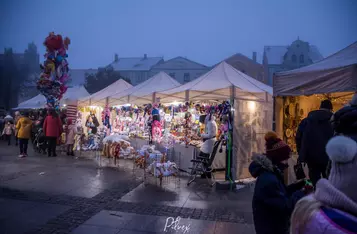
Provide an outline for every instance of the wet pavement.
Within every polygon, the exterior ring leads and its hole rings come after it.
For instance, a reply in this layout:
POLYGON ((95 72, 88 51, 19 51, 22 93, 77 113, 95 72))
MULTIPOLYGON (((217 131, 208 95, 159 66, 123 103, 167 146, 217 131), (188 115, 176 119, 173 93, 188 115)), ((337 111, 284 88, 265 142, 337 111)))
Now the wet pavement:
POLYGON ((198 179, 196 183, 186 186, 187 181, 185 177, 164 179, 161 187, 156 179, 150 178, 144 181, 142 170, 134 170, 131 161, 120 160, 117 167, 103 159, 100 164, 94 154, 88 152, 84 153, 78 158, 59 154, 57 158, 49 158, 43 155, 37 155, 30 150, 29 157, 21 159, 17 158, 17 148, 13 146, 8 147, 4 142, 0 142, 0 234, 27 233, 39 234, 44 233, 83 233, 87 234, 96 233, 201 233, 254 233, 251 206, 252 188, 248 187, 235 192, 221 191, 216 191, 207 184, 205 180, 198 179))

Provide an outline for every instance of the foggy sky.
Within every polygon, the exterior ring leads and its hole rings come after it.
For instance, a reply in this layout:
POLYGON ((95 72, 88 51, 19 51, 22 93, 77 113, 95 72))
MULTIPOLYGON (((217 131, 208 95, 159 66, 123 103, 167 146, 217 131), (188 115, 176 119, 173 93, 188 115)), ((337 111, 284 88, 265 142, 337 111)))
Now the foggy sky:
POLYGON ((233 54, 238 52, 251 57, 253 51, 257 51, 261 63, 264 45, 288 45, 298 37, 318 47, 323 56, 327 56, 347 46, 357 40, 357 0, 171 0, 64 0, 58 1, 42 0, 0 0, 0 48, 2 53, 4 47, 12 47, 17 52, 23 52, 29 42, 33 41, 38 47, 41 57, 44 53, 43 41, 50 31, 71 37, 71 42, 69 53, 70 68, 95 68, 109 64, 114 59, 114 53, 118 53, 120 57, 139 57, 146 53, 150 56, 164 56, 164 60, 179 56, 183 56, 206 65, 212 65, 233 54))

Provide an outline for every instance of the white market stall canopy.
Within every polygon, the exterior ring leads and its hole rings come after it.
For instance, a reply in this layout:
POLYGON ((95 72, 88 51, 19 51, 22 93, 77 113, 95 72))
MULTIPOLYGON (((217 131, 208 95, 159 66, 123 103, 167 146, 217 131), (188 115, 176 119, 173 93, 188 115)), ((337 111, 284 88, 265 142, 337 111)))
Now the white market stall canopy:
POLYGON ((210 71, 209 72, 194 80, 179 87, 164 91, 156 94, 156 96, 160 98, 161 102, 166 103, 181 101, 181 102, 188 101, 218 100, 230 99, 233 91, 233 86, 235 91, 234 96, 236 99, 257 101, 267 101, 267 94, 272 95, 272 87, 262 83, 255 79, 237 70, 225 62, 222 62, 210 71))
POLYGON ((106 102, 106 98, 119 92, 121 92, 128 89, 134 87, 123 79, 120 79, 103 89, 91 95, 86 96, 86 97, 79 100, 79 105, 82 106, 89 106, 93 105, 98 106, 105 106, 106 102))
MULTIPOLYGON (((82 86, 75 86, 77 87, 68 88, 68 89, 61 101, 61 105, 66 104, 71 104, 78 101, 78 99, 88 96, 89 94, 86 89, 82 86)), ((33 109, 44 108, 46 103, 46 98, 41 94, 38 95, 30 99, 19 104, 18 107, 14 108, 19 110, 22 109, 33 109)))
POLYGON ((128 104, 128 103, 140 105, 150 103, 154 101, 156 93, 160 92, 180 86, 181 84, 171 77, 164 72, 160 72, 146 81, 135 86, 122 92, 118 92, 115 94, 108 97, 110 106, 128 104))
POLYGON ((328 93, 351 91, 355 91, 357 87, 357 41, 351 45, 332 55, 320 61, 305 67, 275 74, 273 80, 274 96, 295 96, 328 93))

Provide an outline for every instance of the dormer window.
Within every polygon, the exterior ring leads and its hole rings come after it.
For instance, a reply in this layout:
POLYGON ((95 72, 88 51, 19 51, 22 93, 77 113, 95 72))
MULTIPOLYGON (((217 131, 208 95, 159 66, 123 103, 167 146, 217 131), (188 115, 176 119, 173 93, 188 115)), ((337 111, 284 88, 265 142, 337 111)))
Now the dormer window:
POLYGON ((292 56, 292 62, 296 62, 297 60, 297 58, 295 54, 293 55, 292 56))
POLYGON ((299 59, 300 63, 304 63, 304 55, 300 55, 299 59))

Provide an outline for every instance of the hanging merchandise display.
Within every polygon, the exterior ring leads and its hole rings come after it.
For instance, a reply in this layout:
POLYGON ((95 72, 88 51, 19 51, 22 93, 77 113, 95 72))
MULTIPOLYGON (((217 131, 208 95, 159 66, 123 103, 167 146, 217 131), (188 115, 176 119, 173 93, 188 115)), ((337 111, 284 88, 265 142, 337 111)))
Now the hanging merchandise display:
POLYGON ((102 117, 101 115, 103 125, 105 128, 105 136, 109 135, 111 131, 110 116, 110 110, 108 106, 108 105, 107 103, 103 111, 102 112, 102 117))
MULTIPOLYGON (((218 132, 218 136, 228 128, 227 120, 225 125, 221 126, 222 118, 218 118, 224 112, 225 104, 212 103, 202 104, 185 103, 183 104, 170 104, 166 105, 160 104, 149 104, 142 107, 134 106, 118 106, 111 108, 105 107, 101 115, 103 128, 105 128, 106 136, 111 135, 125 135, 131 137, 141 138, 149 141, 149 144, 157 143, 168 144, 168 142, 174 142, 186 146, 192 145, 198 147, 202 145, 202 140, 200 136, 205 130, 205 124, 204 119, 207 114, 214 115, 216 118, 217 125, 221 127, 218 132)), ((88 130, 95 130, 91 121, 87 121, 86 127, 91 128, 88 130)))
POLYGON ((69 72, 68 63, 66 59, 68 56, 66 52, 70 43, 70 39, 67 37, 63 39, 61 35, 57 35, 53 32, 51 32, 48 37, 46 37, 44 44, 46 48, 45 60, 43 65, 40 65, 42 72, 40 78, 37 82, 37 88, 43 96, 45 96, 47 104, 47 108, 54 108, 59 111, 59 103, 67 89, 66 83, 69 79, 69 72))
POLYGON ((77 113, 77 114, 75 126, 76 126, 76 131, 74 142, 73 150, 77 151, 81 151, 81 150, 83 146, 85 136, 82 125, 82 114, 79 110, 77 113))

